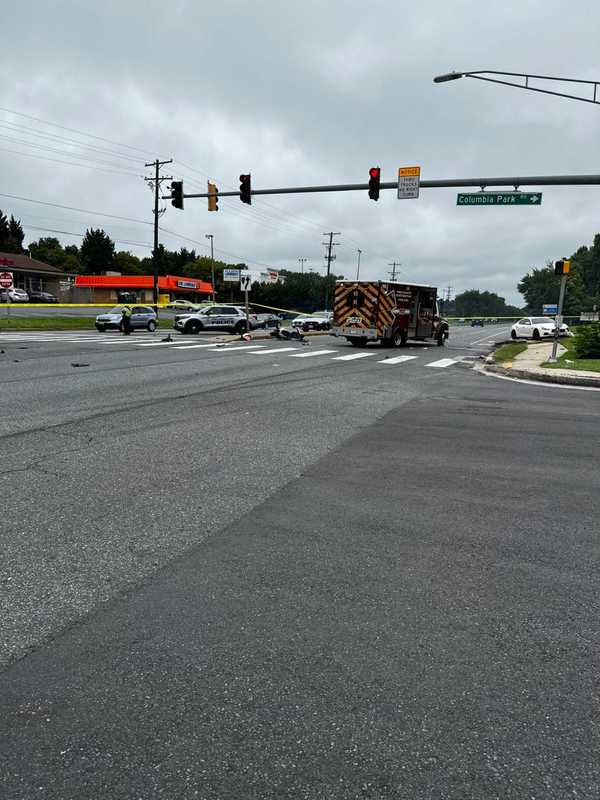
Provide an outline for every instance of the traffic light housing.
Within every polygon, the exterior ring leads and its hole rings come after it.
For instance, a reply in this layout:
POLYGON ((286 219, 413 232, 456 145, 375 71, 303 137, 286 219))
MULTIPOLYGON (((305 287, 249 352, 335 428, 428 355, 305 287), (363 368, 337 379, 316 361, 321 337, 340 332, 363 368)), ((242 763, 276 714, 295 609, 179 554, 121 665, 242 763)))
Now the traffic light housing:
POLYGON ((208 211, 218 211, 218 190, 217 185, 208 181, 208 194, 210 195, 208 198, 208 211))
POLYGON ((570 270, 570 264, 571 264, 570 260, 562 259, 554 262, 554 269, 555 275, 564 275, 569 274, 570 270))
POLYGON ((183 181, 172 181, 171 186, 171 202, 174 207, 183 210, 184 206, 183 191, 183 181))
POLYGON ((379 199, 380 189, 380 175, 381 171, 379 167, 372 167, 369 171, 369 187, 368 192, 370 199, 377 201, 379 199))
POLYGON ((251 174, 241 174, 239 178, 240 182, 240 200, 244 203, 251 204, 251 174))

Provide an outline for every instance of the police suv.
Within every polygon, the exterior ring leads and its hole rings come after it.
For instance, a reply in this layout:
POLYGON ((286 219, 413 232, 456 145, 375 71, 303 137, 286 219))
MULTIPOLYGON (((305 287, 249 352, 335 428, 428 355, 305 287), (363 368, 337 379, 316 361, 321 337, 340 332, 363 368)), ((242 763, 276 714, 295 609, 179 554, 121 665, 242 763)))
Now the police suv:
MULTIPOLYGON (((243 307, 229 305, 225 306, 214 305, 207 308, 202 308, 191 313, 177 314, 174 318, 173 328, 183 334, 196 334, 204 330, 221 330, 240 334, 246 331, 246 313, 243 307)), ((250 329, 257 324, 257 314, 249 313, 250 329)))

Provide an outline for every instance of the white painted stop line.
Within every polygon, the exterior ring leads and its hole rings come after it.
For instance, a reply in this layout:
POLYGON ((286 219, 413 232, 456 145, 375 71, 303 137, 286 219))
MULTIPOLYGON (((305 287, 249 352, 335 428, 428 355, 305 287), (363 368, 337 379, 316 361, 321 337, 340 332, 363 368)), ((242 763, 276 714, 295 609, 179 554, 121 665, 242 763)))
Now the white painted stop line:
POLYGON ((417 358, 417 356, 400 355, 402 356, 399 356, 379 361, 378 363, 392 365, 403 363, 417 358))
POLYGON ((374 352, 367 353, 363 352, 364 353, 358 353, 347 355, 337 357, 331 360, 336 360, 349 361, 363 358, 376 355, 376 353, 374 352))

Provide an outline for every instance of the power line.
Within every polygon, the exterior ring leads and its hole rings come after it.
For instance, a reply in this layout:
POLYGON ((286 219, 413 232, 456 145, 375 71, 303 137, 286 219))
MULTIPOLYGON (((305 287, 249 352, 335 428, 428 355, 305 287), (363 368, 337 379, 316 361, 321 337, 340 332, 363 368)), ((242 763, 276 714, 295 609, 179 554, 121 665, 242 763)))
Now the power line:
POLYGON ((152 222, 145 220, 141 220, 103 212, 89 210, 76 207, 72 207, 51 202, 38 200, 6 193, 0 193, 0 197, 4 197, 46 206, 58 208, 65 210, 75 211, 96 216, 101 216, 146 225, 152 225, 152 222))
POLYGON ((96 169, 96 171, 119 174, 122 174, 135 177, 140 177, 137 173, 120 169, 110 169, 101 166, 95 167, 91 164, 83 164, 75 162, 70 162, 30 153, 24 153, 4 148, 0 148, 0 152, 5 152, 29 158, 34 158, 40 160, 48 161, 54 163, 58 163, 70 166, 76 166, 88 169, 96 169))
POLYGON ((63 130, 110 144, 139 152, 144 154, 147 159, 148 151, 141 148, 112 140, 72 128, 55 123, 10 109, 4 107, 0 107, 0 111, 8 113, 63 130))
MULTIPOLYGON (((85 234, 78 233, 43 227, 30 225, 26 224, 25 227, 28 229, 44 232, 57 233, 57 234, 73 236, 81 238, 85 238, 85 234)), ((130 244, 128 245, 152 248, 152 245, 142 242, 137 242, 129 240, 115 240, 113 242, 121 244, 130 244)))
POLYGON ((55 134, 46 133, 13 123, 7 122, 0 122, 0 127, 12 133, 16 133, 49 140, 63 144, 74 145, 81 149, 89 150, 139 163, 141 159, 137 156, 125 154, 110 150, 90 144, 85 144, 77 140, 55 134))

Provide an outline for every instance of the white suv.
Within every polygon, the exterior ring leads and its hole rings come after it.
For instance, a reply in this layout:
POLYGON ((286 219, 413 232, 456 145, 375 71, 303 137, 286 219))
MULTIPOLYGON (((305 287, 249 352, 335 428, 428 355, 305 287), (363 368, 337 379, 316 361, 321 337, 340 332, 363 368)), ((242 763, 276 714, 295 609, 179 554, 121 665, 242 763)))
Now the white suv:
MULTIPOLYGON (((215 305, 192 313, 175 315, 173 328, 183 334, 196 334, 204 330, 221 330, 240 334, 246 331, 246 315, 244 307, 234 306, 223 306, 215 305)), ((257 322, 256 314, 250 312, 250 328, 255 327, 257 322)))

